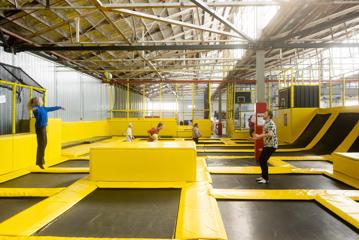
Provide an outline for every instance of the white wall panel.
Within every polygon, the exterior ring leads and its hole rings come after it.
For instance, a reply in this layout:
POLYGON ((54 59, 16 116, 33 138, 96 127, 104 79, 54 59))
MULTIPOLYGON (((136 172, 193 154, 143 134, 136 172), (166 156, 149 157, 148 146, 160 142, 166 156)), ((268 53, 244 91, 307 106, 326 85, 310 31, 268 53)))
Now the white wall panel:
POLYGON ((4 49, 0 47, 0 62, 7 64, 13 65, 12 64, 13 58, 12 60, 13 55, 9 53, 7 53, 3 50, 4 49))

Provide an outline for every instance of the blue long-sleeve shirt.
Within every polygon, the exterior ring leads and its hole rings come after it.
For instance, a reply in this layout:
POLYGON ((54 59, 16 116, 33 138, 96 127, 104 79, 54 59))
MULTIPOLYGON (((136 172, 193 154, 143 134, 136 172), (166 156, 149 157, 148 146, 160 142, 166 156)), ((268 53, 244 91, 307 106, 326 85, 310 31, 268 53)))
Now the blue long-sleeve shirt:
POLYGON ((36 119, 35 127, 38 128, 44 127, 47 126, 48 120, 48 112, 55 111, 61 109, 61 107, 60 106, 50 107, 40 107, 38 106, 33 108, 33 114, 36 119))

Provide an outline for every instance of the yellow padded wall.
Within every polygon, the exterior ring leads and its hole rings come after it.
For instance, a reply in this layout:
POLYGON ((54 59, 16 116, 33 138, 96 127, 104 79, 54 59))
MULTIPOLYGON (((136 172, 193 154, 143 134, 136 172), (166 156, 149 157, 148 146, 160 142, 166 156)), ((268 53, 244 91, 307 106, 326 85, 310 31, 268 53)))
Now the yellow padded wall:
POLYGON ((90 138, 100 136, 109 136, 110 133, 109 128, 109 124, 107 120, 102 120, 100 121, 89 121, 67 122, 62 122, 62 143, 66 143, 90 138))
POLYGON ((143 181, 148 182, 165 182, 188 181, 196 181, 196 152, 194 142, 184 141, 179 142, 133 142, 131 143, 123 142, 103 144, 98 147, 91 148, 90 153, 90 179, 94 181, 108 181, 139 182, 143 181))
POLYGON ((35 134, 18 134, 13 137, 13 145, 14 151, 13 156, 13 170, 17 170, 28 167, 33 166, 35 166, 36 162, 36 151, 37 147, 36 136, 35 134))
POLYGON ((275 116, 274 120, 276 124, 278 137, 280 142, 293 143, 297 137, 299 137, 318 109, 314 108, 293 108, 291 109, 280 109, 275 112, 275 116))
POLYGON ((335 172, 339 172, 356 179, 359 179, 359 153, 334 153, 333 165, 333 169, 335 172))
POLYGON ((11 171, 12 170, 13 160, 13 139, 12 135, 3 135, 5 136, 0 136, 0 149, 1 153, 0 164, 0 174, 3 174, 11 171))
POLYGON ((49 119, 48 125, 47 129, 48 143, 45 154, 45 160, 46 164, 58 162, 61 156, 61 145, 62 127, 62 123, 61 119, 49 119))
POLYGON ((199 129, 202 135, 202 137, 206 137, 207 138, 211 136, 211 121, 208 119, 194 119, 194 123, 198 123, 199 125, 199 129))
POLYGON ((125 135, 129 123, 133 123, 133 136, 147 136, 147 132, 151 127, 156 127, 159 122, 161 122, 164 124, 164 128, 160 131, 160 136, 171 136, 175 137, 177 133, 177 124, 176 119, 172 119, 150 118, 146 119, 140 118, 118 119, 114 118, 109 120, 110 135, 125 135))

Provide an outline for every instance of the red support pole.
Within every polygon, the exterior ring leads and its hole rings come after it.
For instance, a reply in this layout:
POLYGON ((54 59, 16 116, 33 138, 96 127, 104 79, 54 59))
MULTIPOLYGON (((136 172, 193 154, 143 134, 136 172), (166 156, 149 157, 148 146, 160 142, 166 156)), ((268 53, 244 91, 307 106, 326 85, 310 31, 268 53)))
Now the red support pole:
MULTIPOLYGON (((264 113, 267 109, 267 104, 264 102, 257 102, 256 105, 256 118, 255 133, 258 134, 262 134, 263 130, 264 123, 265 121, 263 117, 264 115, 264 113)), ((259 162, 259 158, 264 146, 263 139, 259 139, 255 141, 255 158, 257 162, 259 162)))

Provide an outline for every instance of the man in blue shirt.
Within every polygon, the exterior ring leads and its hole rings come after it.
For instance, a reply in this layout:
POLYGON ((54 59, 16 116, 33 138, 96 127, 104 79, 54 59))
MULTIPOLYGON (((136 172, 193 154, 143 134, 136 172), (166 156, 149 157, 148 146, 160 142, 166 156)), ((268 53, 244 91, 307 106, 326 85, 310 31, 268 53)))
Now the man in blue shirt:
POLYGON ((42 98, 39 97, 35 97, 31 99, 30 100, 28 104, 28 109, 33 111, 33 114, 36 119, 35 127, 36 131, 37 139, 37 152, 36 165, 37 165, 42 169, 44 169, 43 165, 45 164, 44 157, 45 151, 47 144, 47 138, 46 127, 48 123, 48 112, 55 111, 60 109, 65 110, 65 109, 59 106, 51 107, 44 107, 42 98))

